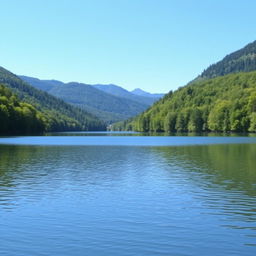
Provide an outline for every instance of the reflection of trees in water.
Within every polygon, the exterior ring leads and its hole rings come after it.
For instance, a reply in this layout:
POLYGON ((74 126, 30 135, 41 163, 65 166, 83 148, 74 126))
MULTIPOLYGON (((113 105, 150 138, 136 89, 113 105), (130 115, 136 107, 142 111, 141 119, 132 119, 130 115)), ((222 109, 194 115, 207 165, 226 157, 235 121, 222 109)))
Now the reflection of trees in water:
POLYGON ((248 195, 252 195, 256 196, 256 145, 252 144, 233 144, 228 145, 218 145, 202 146, 168 147, 156 148, 155 150, 162 153, 167 161, 170 160, 170 164, 174 157, 177 161, 177 164, 181 163, 186 164, 186 168, 191 171, 209 174, 208 176, 213 183, 226 185, 226 189, 230 189, 234 188, 245 191, 248 195))
MULTIPOLYGON (((241 216, 245 217, 243 221, 252 222, 256 222, 256 207, 255 203, 256 195, 256 144, 233 144, 228 145, 218 145, 175 147, 164 147, 152 149, 163 157, 169 165, 174 165, 179 166, 189 179, 192 182, 201 189, 202 193, 196 196, 206 204, 208 208, 212 208, 219 209, 225 215, 236 216, 240 219, 241 216)), ((256 229, 255 224, 254 227, 247 227, 256 229)))
POLYGON ((15 196, 19 197, 21 192, 25 189, 24 196, 30 196, 29 192, 34 198, 55 193, 61 190, 70 189, 81 186, 85 186, 84 193, 88 193, 87 189, 93 184, 100 189, 101 185, 118 184, 127 177, 123 173, 127 168, 120 168, 120 165, 124 165, 132 161, 137 154, 129 147, 122 147, 121 151, 119 147, 80 147, 76 146, 72 147, 50 146, 0 146, 0 206, 3 201, 10 202, 15 201, 15 196))
POLYGON ((31 179, 31 173, 34 169, 31 164, 41 160, 48 161, 43 157, 46 153, 46 148, 44 148, 25 146, 20 147, 14 146, 0 146, 0 204, 8 206, 15 205, 15 200, 17 192, 17 187, 22 185, 22 180, 26 180, 29 187, 31 179), (42 157, 38 157, 41 155, 42 157))
MULTIPOLYGON (((217 208, 225 211, 225 216, 230 210, 230 215, 238 214, 246 217, 246 221, 255 221, 256 175, 255 161, 256 151, 256 145, 250 144, 231 145, 190 146, 168 147, 70 147, 0 146, 0 205, 2 200, 12 202, 15 196, 19 197, 19 191, 26 190, 27 196, 29 191, 36 197, 44 196, 62 189, 68 189, 83 185, 85 194, 91 189, 101 189, 104 194, 104 186, 120 185, 128 178, 138 181, 143 179, 150 175, 147 165, 153 164, 155 169, 158 165, 160 170, 154 170, 154 175, 159 172, 159 175, 170 175, 176 169, 180 176, 186 178, 186 182, 200 188, 201 193, 195 195, 193 191, 189 191, 194 197, 198 197, 201 201, 207 204, 206 208, 217 208), (136 174, 135 168, 139 168, 136 174)), ((158 178, 167 178, 163 176, 158 178)))
POLYGON ((27 162, 31 161, 30 159, 31 153, 35 152, 35 148, 28 147, 24 147, 20 148, 15 146, 0 146, 0 186, 11 187, 15 186, 15 183, 14 178, 20 174, 21 175, 24 169, 23 167, 27 162))

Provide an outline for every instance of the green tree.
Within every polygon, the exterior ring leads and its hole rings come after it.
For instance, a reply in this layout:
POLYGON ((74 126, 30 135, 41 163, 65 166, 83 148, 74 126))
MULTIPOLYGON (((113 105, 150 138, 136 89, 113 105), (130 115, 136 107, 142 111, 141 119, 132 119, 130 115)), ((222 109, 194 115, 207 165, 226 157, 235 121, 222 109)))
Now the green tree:
POLYGON ((176 126, 177 114, 174 112, 169 112, 166 116, 164 122, 164 130, 167 132, 174 132, 176 131, 175 124, 176 126))
POLYGON ((203 128, 203 122, 202 115, 201 111, 197 108, 195 108, 191 110, 189 120, 188 126, 188 130, 192 132, 201 132, 203 128))
POLYGON ((211 111, 209 115, 208 125, 210 130, 215 131, 229 131, 230 129, 230 122, 229 117, 230 119, 229 111, 231 103, 228 101, 224 100, 220 100, 216 102, 216 104, 211 111))
POLYGON ((187 130, 187 117, 185 112, 183 112, 185 111, 181 112, 177 115, 177 119, 175 127, 176 131, 181 132, 186 132, 187 130))
POLYGON ((256 132, 256 112, 252 112, 254 113, 251 113, 250 118, 250 124, 249 131, 252 132, 256 132))

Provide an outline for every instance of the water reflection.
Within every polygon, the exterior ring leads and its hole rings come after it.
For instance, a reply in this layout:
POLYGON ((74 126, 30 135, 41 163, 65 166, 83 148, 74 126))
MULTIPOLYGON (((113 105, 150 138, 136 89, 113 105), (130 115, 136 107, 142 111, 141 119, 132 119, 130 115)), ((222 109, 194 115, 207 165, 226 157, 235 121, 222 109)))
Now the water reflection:
POLYGON ((36 235, 40 229, 41 240, 47 243, 50 237, 59 243, 53 243, 45 255, 70 255, 75 248, 82 248, 77 255, 83 255, 85 251, 92 255, 178 255, 202 255, 214 249, 214 255, 254 255, 255 250, 256 212, 256 175, 255 166, 256 144, 251 144, 215 145, 159 147, 79 146, 0 146, 0 211, 2 215, 0 237, 6 250, 17 248, 17 241, 22 241, 25 232, 28 238, 25 242, 24 251, 14 251, 13 255, 32 255, 38 247, 36 235))
POLYGON ((204 176, 204 178, 209 179, 214 184, 222 185, 226 190, 230 190, 234 189, 238 191, 242 191, 251 196, 256 196, 256 153, 256 144, 240 144, 230 145, 225 145, 192 146, 180 147, 163 147, 155 148, 155 152, 160 153, 166 160, 169 165, 173 164, 173 160, 175 157, 175 164, 181 165, 183 168, 192 172, 193 176, 197 174, 209 174, 204 176))
POLYGON ((181 167, 186 179, 193 183, 198 187, 202 189, 200 193, 195 194, 194 197, 199 197, 205 205, 205 207, 216 210, 216 214, 221 214, 229 216, 238 221, 237 225, 230 225, 230 227, 237 228, 247 228, 256 230, 256 167, 256 144, 247 145, 241 144, 239 145, 222 145, 175 147, 163 148, 154 148, 153 150, 164 158, 169 166, 177 166, 181 167), (252 222, 251 224, 245 225, 238 222, 240 221, 252 222))
POLYGON ((198 136, 203 137, 201 136, 208 137, 256 137, 256 133, 222 133, 212 132, 208 133, 206 132, 202 133, 188 132, 178 132, 174 133, 160 132, 145 132, 123 131, 97 131, 99 132, 91 131, 92 132, 81 131, 75 132, 77 131, 70 131, 68 132, 56 132, 46 133, 45 136, 148 136, 160 136, 185 137, 200 137, 198 136))
MULTIPOLYGON (((48 147, 12 146, 0 146, 0 195, 6 195, 7 191, 15 192, 15 187, 20 186, 34 187, 38 185, 43 185, 49 189, 55 190, 57 186, 61 186, 66 182, 70 182, 74 187, 77 183, 90 184, 102 184, 103 181, 109 180, 112 186, 115 181, 119 182, 127 178, 127 173, 124 167, 136 165, 145 164, 145 159, 149 159, 147 165, 150 165, 150 159, 157 159, 160 168, 166 171, 163 175, 172 174, 175 169, 177 173, 184 176, 187 181, 205 190, 207 193, 205 197, 212 201, 213 205, 216 206, 218 196, 222 200, 229 197, 231 194, 232 200, 231 208, 240 208, 246 206, 247 216, 255 215, 256 209, 255 205, 256 189, 256 162, 255 158, 256 154, 256 144, 239 144, 237 145, 223 145, 172 147, 131 148, 121 147, 48 147), (209 197, 211 191, 217 194, 209 197), (139 156, 145 158, 140 160, 139 156), (49 185, 54 182, 54 185, 49 185)), ((150 175, 147 173, 140 173, 140 175, 150 175)), ((204 199, 204 194, 199 196, 204 199)))

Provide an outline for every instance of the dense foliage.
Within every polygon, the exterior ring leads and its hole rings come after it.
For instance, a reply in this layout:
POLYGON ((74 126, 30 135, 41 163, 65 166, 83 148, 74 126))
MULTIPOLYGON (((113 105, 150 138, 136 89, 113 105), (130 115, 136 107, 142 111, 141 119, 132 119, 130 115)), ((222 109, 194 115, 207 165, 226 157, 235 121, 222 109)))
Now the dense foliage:
POLYGON ((27 103, 21 102, 18 99, 11 91, 2 85, 0 85, 0 134, 24 134, 39 133, 45 130, 44 116, 31 105, 27 103))
POLYGON ((239 72, 246 72, 255 71, 256 69, 256 41, 249 44, 243 48, 226 56, 225 58, 217 63, 212 65, 208 68, 201 74, 200 78, 213 78, 218 76, 222 76, 227 74, 239 72))
POLYGON ((140 115, 133 119, 120 123, 114 124, 113 129, 118 130, 133 130, 146 132, 150 131, 183 132, 191 131, 192 132, 215 131, 225 132, 229 131, 240 132, 256 132, 256 72, 251 72, 247 73, 236 73, 207 80, 197 81, 168 94, 162 99, 140 115))
POLYGON ((90 114, 80 109, 70 105, 61 100, 54 97, 45 92, 39 90, 33 87, 26 83, 16 76, 10 72, 1 67, 0 68, 0 83, 11 89, 18 97, 22 101, 34 106, 34 108, 41 112, 46 131, 57 131, 80 130, 104 130, 106 125, 97 118, 90 114))
POLYGON ((111 123, 126 119, 132 116, 134 116, 144 111, 157 100, 157 98, 138 96, 116 85, 91 85, 75 82, 69 83, 65 83, 55 80, 42 80, 35 78, 23 76, 19 76, 25 81, 37 88, 45 91, 63 100, 68 103, 72 104, 94 115, 108 123, 111 123))

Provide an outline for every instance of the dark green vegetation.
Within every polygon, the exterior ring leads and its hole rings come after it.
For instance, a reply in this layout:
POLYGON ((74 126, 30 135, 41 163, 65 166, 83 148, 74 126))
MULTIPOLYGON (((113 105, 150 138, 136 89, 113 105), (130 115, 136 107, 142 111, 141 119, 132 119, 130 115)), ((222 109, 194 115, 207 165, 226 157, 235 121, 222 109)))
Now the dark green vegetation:
POLYGON ((201 78, 213 78, 218 76, 222 76, 227 74, 241 72, 246 72, 255 71, 256 69, 256 41, 254 41, 243 48, 226 56, 224 59, 212 65, 204 71, 202 73, 200 77, 201 78))
POLYGON ((155 102, 158 98, 139 96, 132 93, 116 85, 91 85, 73 82, 71 83, 65 83, 55 80, 41 80, 31 77, 19 76, 25 81, 37 88, 47 92, 63 100, 68 103, 72 104, 94 115, 108 123, 111 123, 126 119, 142 112, 155 102))
POLYGON ((175 93, 171 92, 158 102, 150 109, 133 119, 123 123, 119 123, 114 126, 115 129, 124 129, 148 132, 147 131, 185 132, 189 131, 193 132, 212 131, 256 132, 256 72, 233 74, 203 81, 198 81, 183 88, 178 89, 175 93))
POLYGON ((256 72, 246 72, 252 70, 256 70, 256 41, 242 49, 229 55, 217 64, 211 66, 203 72, 201 76, 186 86, 178 89, 177 91, 168 93, 166 96, 140 115, 134 118, 121 123, 118 123, 113 126, 113 130, 131 130, 147 132, 149 131, 158 132, 206 132, 210 131, 225 132, 231 131, 234 132, 256 132, 256 72))
MULTIPOLYGON (((13 121, 12 126, 13 128, 8 132, 22 133, 27 132, 25 133, 40 131, 58 131, 81 130, 105 130, 105 124, 92 115, 80 109, 74 107, 61 100, 54 97, 45 92, 36 89, 23 81, 15 75, 1 67, 0 68, 0 83, 9 88, 18 98, 14 100, 15 96, 10 96, 5 103, 1 103, 3 106, 7 104, 10 110, 8 119, 13 121), (33 123, 31 118, 27 119, 28 123, 20 127, 20 123, 15 121, 17 119, 15 114, 11 110, 11 104, 16 112, 23 113, 28 116, 34 116, 33 123), (21 109, 16 109, 19 105, 21 109)), ((7 97, 8 93, 5 89, 2 89, 0 96, 3 97, 7 97)), ((0 125, 5 128, 1 128, 4 132, 7 126, 7 123, 1 121, 0 125)), ((1 113, 1 120, 5 120, 5 114, 1 113)), ((22 122, 25 120, 22 116, 21 118, 22 122)))
POLYGON ((39 133, 45 131, 44 116, 31 105, 27 103, 21 102, 18 99, 11 91, 11 90, 7 88, 0 84, 0 134, 16 134, 20 133, 24 134, 39 133))

